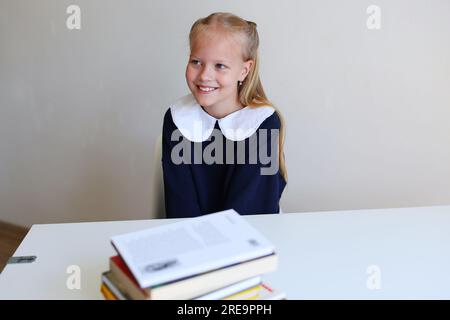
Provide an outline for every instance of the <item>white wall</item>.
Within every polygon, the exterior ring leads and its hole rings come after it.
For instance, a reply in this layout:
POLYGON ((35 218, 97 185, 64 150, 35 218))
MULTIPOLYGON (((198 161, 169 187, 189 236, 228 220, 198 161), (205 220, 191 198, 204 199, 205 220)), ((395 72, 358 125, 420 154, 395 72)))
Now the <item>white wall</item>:
POLYGON ((282 196, 283 211, 312 211, 450 204, 450 2, 445 0, 417 1, 314 1, 282 0, 278 1, 136 0, 132 1, 44 0, 0 0, 0 220, 23 224, 124 219, 142 219, 150 217, 154 142, 161 129, 163 115, 170 102, 187 92, 184 70, 188 52, 187 33, 194 20, 215 11, 230 11, 257 22, 261 40, 262 79, 268 94, 285 115, 287 126, 286 156, 289 173, 289 185, 282 196), (81 6, 81 30, 67 30, 66 25, 66 9, 71 3, 81 6), (368 30, 366 8, 373 3, 381 8, 381 30, 368 30))

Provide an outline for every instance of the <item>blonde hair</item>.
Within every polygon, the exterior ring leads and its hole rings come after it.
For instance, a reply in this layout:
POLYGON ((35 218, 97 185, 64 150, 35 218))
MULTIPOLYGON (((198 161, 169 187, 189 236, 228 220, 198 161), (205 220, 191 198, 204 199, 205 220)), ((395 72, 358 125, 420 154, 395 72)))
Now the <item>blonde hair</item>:
POLYGON ((226 32, 232 34, 236 34, 241 36, 243 48, 243 61, 253 60, 253 65, 245 79, 238 88, 239 99, 242 105, 253 107, 270 106, 274 108, 280 120, 279 149, 279 163, 280 173, 287 182, 287 173, 283 151, 285 136, 285 122, 280 112, 271 102, 267 97, 264 91, 259 75, 259 58, 258 54, 259 40, 256 23, 245 20, 233 14, 229 13, 218 12, 210 15, 204 18, 199 19, 192 25, 189 36, 190 48, 192 49, 198 36, 209 27, 217 27, 226 32))

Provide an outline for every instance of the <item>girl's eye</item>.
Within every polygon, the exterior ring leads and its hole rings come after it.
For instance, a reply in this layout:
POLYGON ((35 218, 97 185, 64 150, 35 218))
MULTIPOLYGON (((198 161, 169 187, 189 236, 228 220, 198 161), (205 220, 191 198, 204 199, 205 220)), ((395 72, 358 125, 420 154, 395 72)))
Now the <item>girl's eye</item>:
POLYGON ((219 69, 225 69, 228 67, 223 64, 216 64, 216 67, 219 69))
POLYGON ((191 60, 191 63, 194 65, 199 65, 200 63, 200 61, 198 60, 193 59, 195 60, 191 60))

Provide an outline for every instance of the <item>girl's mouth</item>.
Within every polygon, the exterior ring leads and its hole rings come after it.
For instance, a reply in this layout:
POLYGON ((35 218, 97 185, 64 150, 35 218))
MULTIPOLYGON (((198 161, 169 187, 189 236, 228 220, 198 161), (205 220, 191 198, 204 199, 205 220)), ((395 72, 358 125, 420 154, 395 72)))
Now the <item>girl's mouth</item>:
POLYGON ((200 93, 203 94, 208 94, 213 92, 217 90, 219 88, 214 87, 202 86, 197 86, 197 89, 198 87, 200 93))

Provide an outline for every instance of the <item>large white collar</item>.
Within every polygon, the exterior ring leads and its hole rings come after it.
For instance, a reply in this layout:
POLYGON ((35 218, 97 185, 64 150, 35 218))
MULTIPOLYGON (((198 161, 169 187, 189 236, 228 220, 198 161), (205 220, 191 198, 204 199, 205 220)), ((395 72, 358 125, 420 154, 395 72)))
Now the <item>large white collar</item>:
POLYGON ((228 139, 234 141, 241 141, 253 135, 265 119, 269 117, 274 113, 275 109, 269 106, 255 107, 251 107, 247 106, 220 119, 217 119, 208 114, 197 102, 192 94, 189 94, 176 101, 170 108, 173 121, 184 137, 193 142, 202 142, 208 139, 211 135, 215 126, 217 120, 222 134, 228 139))

